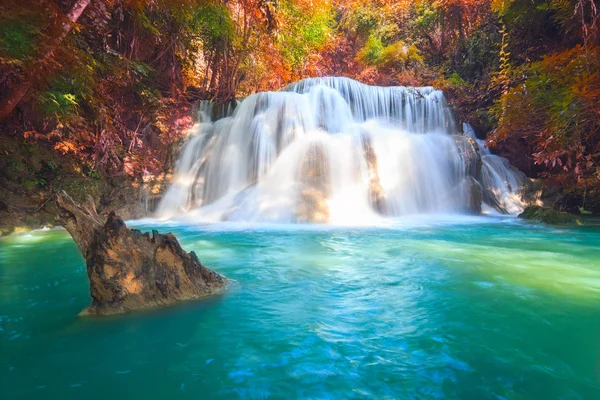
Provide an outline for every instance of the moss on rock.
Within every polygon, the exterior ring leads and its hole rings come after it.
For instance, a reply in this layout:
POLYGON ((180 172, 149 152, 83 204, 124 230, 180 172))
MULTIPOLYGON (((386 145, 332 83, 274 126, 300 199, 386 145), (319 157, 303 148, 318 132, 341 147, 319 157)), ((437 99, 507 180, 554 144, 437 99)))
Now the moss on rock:
POLYGON ((578 224, 581 225, 581 221, 574 215, 558 211, 548 207, 534 206, 528 206, 518 217, 522 219, 556 225, 578 224))

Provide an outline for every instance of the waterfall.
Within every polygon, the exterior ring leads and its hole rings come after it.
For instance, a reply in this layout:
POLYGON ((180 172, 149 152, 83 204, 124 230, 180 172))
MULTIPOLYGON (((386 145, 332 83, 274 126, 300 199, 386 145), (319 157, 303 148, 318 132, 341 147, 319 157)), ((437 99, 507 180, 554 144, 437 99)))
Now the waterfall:
POLYGON ((211 123, 206 117, 208 110, 193 128, 177 162, 174 181, 158 207, 157 215, 166 218, 185 213, 186 217, 219 220, 297 223, 304 222, 344 224, 353 223, 369 223, 379 218, 425 213, 481 213, 484 199, 492 207, 515 213, 505 200, 517 191, 518 183, 503 184, 510 166, 488 152, 470 136, 458 134, 454 117, 442 92, 429 87, 417 88, 369 86, 347 78, 308 78, 287 87, 282 91, 254 94, 243 100, 229 117, 211 123))
POLYGON ((478 146, 482 160, 482 177, 481 181, 483 189, 483 200, 485 204, 502 213, 509 214, 514 214, 522 212, 525 204, 521 198, 521 192, 527 178, 521 171, 510 165, 507 159, 491 154, 490 150, 485 147, 484 141, 477 138, 471 124, 464 123, 463 128, 464 134, 474 139, 478 146))

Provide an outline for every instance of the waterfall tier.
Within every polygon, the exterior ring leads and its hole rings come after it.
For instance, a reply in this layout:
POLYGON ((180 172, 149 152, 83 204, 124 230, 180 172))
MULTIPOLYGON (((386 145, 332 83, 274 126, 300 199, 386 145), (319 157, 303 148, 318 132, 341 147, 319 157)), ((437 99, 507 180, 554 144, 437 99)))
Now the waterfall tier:
POLYGON ((365 85, 347 78, 311 78, 291 85, 280 92, 257 93, 243 100, 231 116, 214 122, 207 121, 205 112, 191 132, 177 163, 174 182, 159 205, 158 215, 166 218, 188 211, 205 219, 294 223, 311 222, 342 224, 369 223, 379 218, 424 213, 480 213, 483 207, 513 213, 519 211, 518 194, 520 176, 505 160, 490 154, 472 134, 459 135, 453 115, 442 92, 432 88, 378 87, 365 85))

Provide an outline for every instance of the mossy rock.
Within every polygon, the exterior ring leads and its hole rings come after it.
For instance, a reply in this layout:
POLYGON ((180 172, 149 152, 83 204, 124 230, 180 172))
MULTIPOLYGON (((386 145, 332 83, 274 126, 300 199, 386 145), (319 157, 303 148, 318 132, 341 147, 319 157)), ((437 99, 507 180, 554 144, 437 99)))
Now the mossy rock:
POLYGON ((518 217, 522 219, 554 225, 582 224, 580 220, 574 215, 558 211, 548 207, 534 206, 528 206, 518 217))

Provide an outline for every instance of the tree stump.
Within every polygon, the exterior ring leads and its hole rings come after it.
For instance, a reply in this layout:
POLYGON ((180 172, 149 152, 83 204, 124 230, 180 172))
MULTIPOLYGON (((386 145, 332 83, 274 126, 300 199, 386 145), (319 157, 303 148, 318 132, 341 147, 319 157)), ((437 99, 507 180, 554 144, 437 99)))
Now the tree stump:
POLYGON ((110 315, 140 309, 170 305, 181 301, 201 298, 221 291, 227 284, 226 278, 202 265, 195 253, 184 251, 173 234, 161 234, 153 230, 152 235, 128 228, 124 222, 112 211, 104 223, 97 213, 92 199, 89 195, 86 204, 78 204, 62 190, 57 196, 58 219, 71 235, 86 260, 92 304, 80 314, 110 315))

